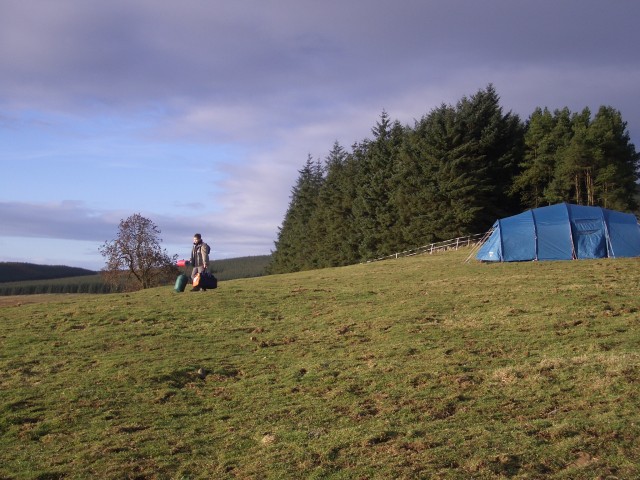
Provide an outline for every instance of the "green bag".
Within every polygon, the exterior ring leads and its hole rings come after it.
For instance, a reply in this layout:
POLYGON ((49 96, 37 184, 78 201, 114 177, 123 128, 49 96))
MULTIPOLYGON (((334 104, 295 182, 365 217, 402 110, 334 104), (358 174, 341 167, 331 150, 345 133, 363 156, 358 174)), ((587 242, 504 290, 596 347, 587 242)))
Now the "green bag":
POLYGON ((188 282, 189 277, 183 274, 182 274, 177 277, 174 289, 177 292, 184 292, 185 289, 188 282))

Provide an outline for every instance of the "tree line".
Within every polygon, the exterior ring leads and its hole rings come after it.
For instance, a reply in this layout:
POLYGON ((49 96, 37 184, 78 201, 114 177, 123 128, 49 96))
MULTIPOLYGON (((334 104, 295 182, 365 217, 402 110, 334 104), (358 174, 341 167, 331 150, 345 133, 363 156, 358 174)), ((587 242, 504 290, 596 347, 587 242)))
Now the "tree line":
POLYGON ((496 89, 490 85, 469 97, 465 96, 454 105, 442 104, 409 126, 392 120, 384 110, 372 131, 373 137, 354 143, 349 152, 336 141, 323 162, 309 155, 291 192, 290 202, 278 234, 268 273, 280 273, 351 264, 433 242, 486 231, 497 218, 516 214, 523 210, 565 201, 583 205, 597 205, 616 210, 635 211, 638 207, 636 194, 640 157, 631 141, 620 111, 604 105, 593 116, 588 107, 575 114, 567 108, 551 111, 547 108, 537 108, 525 122, 511 112, 503 112, 496 89))
POLYGON ((11 282, 0 283, 0 296, 26 295, 41 294, 65 294, 86 293, 93 294, 114 293, 119 291, 117 288, 104 282, 102 277, 98 274, 73 277, 39 280, 26 280, 11 282))
POLYGON ((41 280, 80 276, 88 276, 95 275, 96 271, 75 267, 70 267, 62 265, 41 265, 23 262, 0 262, 0 283, 5 282, 16 282, 26 280, 41 280))

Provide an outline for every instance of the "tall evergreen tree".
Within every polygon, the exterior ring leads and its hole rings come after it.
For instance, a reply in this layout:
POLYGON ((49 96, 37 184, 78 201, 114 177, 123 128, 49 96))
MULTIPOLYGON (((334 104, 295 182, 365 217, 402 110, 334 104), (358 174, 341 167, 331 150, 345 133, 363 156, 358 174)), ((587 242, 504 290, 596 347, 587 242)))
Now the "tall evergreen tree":
POLYGON ((554 185, 556 193, 565 201, 570 201, 576 204, 583 205, 592 204, 592 182, 594 158, 592 145, 589 140, 588 132, 591 114, 589 109, 585 108, 580 113, 571 115, 571 128, 572 134, 569 143, 557 153, 556 171, 554 177, 554 185))
POLYGON ((636 199, 637 187, 637 182, 639 178, 640 155, 635 151, 635 146, 631 143, 626 123, 622 119, 621 113, 612 107, 601 106, 595 116, 589 128, 589 138, 594 150, 593 194, 595 198, 594 203, 611 209, 635 211, 639 206, 636 199))
POLYGON ((437 216, 432 225, 439 237, 450 238, 485 230, 496 218, 515 213, 520 210, 520 203, 509 190, 518 169, 522 147, 523 126, 518 117, 510 113, 503 114, 495 88, 491 85, 469 98, 465 97, 454 107, 444 105, 434 111, 424 120, 427 125, 427 155, 437 162, 435 184, 435 212, 437 216))
POLYGON ((315 252, 317 251, 316 238, 310 234, 310 223, 318 204, 318 197, 323 181, 323 177, 321 164, 317 162, 309 155, 303 169, 299 171, 298 180, 292 190, 290 203, 275 243, 275 249, 272 262, 268 269, 269 273, 277 273, 292 272, 310 269, 316 267, 317 259, 315 252))
POLYGON ((465 157, 459 159, 466 174, 471 174, 475 187, 461 204, 469 205, 461 217, 473 216, 465 226, 466 234, 482 231, 497 218, 520 212, 521 204, 518 198, 511 194, 511 186, 515 177, 519 172, 519 165, 523 152, 523 141, 524 127, 518 116, 508 112, 503 114, 499 96, 492 84, 485 89, 479 91, 469 99, 464 98, 458 105, 458 128, 465 144, 461 151, 465 157))
POLYGON ((394 182, 395 188, 392 199, 397 215, 396 226, 399 232, 402 244, 401 250, 411 249, 438 240, 436 233, 439 214, 437 206, 439 202, 438 197, 437 173, 438 163, 430 150, 426 139, 434 137, 434 133, 428 122, 424 119, 415 122, 414 128, 407 131, 404 140, 397 157, 394 182))
POLYGON ((358 243, 355 238, 353 220, 352 206, 356 188, 353 181, 354 175, 354 162, 339 143, 335 142, 333 147, 326 159, 325 168, 325 179, 319 193, 318 206, 312 218, 311 229, 317 237, 319 265, 323 267, 347 265, 358 261, 357 250, 358 243))
POLYGON ((550 164, 553 157, 553 173, 550 181, 544 189, 544 201, 548 204, 553 204, 568 200, 568 188, 565 178, 560 177, 556 174, 563 152, 569 147, 573 134, 573 115, 567 107, 554 111, 554 125, 546 142, 549 146, 550 164))
POLYGON ((568 201, 582 205, 597 205, 620 210, 632 210, 637 208, 636 193, 638 174, 638 156, 626 130, 626 125, 619 112, 612 108, 602 106, 592 121, 590 109, 586 108, 579 113, 570 115, 568 109, 556 112, 557 118, 553 141, 559 145, 555 153, 555 169, 553 178, 546 189, 545 196, 549 203, 568 201))
POLYGON ((394 163, 397 150, 402 141, 403 127, 397 122, 391 122, 387 112, 383 111, 379 120, 372 130, 374 138, 361 143, 353 152, 358 163, 358 172, 356 197, 353 204, 354 218, 354 224, 359 236, 359 254, 363 260, 385 254, 391 253, 393 246, 396 242, 393 234, 397 217, 391 198, 393 189, 394 163))
POLYGON ((552 136, 557 120, 547 107, 543 109, 537 107, 528 120, 524 140, 525 149, 520 173, 514 180, 511 192, 520 194, 523 205, 530 208, 536 208, 545 204, 545 190, 552 180, 554 176, 557 152, 559 145, 552 136))
POLYGON ((426 199, 431 201, 428 212, 422 214, 421 218, 425 219, 428 231, 432 233, 432 240, 438 240, 455 237, 459 232, 458 225, 459 221, 454 206, 457 201, 455 196, 462 193, 461 187, 466 183, 465 192, 473 188, 472 177, 464 172, 457 171, 456 160, 456 149, 459 153, 462 137, 459 132, 457 122, 457 110, 452 106, 444 104, 430 112, 428 116, 424 118, 418 131, 422 134, 421 139, 421 154, 426 163, 421 166, 426 168, 430 178, 424 178, 420 180, 426 188, 426 199))

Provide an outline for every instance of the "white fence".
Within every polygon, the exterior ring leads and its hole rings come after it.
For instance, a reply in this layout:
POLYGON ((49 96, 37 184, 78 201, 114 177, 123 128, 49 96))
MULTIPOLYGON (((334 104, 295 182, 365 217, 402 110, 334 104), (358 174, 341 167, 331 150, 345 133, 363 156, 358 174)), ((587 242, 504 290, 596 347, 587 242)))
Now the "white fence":
POLYGON ((423 254, 430 254, 450 250, 457 250, 462 247, 466 247, 473 246, 481 242, 486 234, 481 232, 480 234, 476 234, 433 243, 413 249, 365 261, 367 263, 379 261, 423 254))

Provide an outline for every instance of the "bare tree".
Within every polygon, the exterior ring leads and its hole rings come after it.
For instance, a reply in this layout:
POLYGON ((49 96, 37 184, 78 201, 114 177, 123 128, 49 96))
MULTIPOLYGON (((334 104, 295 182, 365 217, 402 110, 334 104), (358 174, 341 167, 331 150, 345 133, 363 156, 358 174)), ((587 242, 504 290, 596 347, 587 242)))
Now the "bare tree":
POLYGON ((177 255, 171 257, 161 247, 160 230, 152 221, 139 214, 135 214, 120 222, 116 239, 104 243, 99 250, 107 262, 101 272, 108 282, 123 287, 128 290, 144 289, 160 285, 165 283, 179 272, 176 266, 177 255))

